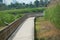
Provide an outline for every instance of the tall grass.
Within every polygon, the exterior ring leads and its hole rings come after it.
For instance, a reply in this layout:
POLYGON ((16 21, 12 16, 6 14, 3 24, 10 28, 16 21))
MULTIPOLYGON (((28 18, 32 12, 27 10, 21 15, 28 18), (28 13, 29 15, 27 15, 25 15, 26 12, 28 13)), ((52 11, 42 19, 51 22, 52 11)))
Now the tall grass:
POLYGON ((52 7, 48 7, 50 8, 46 9, 45 14, 45 19, 50 21, 55 24, 56 28, 59 28, 60 30, 60 4, 58 4, 52 7))
POLYGON ((22 16, 16 15, 14 15, 6 13, 0 13, 0 26, 5 26, 12 22, 18 18, 24 16, 20 14, 22 16))
POLYGON ((46 8, 28 8, 24 9, 18 9, 10 10, 0 11, 0 26, 5 26, 14 21, 14 20, 23 16, 23 13, 29 13, 36 12, 40 12, 41 10, 41 12, 46 8))
POLYGON ((44 10, 46 8, 42 7, 40 8, 31 8, 19 9, 14 9, 10 10, 0 11, 0 12, 5 13, 20 13, 18 14, 23 13, 29 13, 36 12, 40 12, 44 10))

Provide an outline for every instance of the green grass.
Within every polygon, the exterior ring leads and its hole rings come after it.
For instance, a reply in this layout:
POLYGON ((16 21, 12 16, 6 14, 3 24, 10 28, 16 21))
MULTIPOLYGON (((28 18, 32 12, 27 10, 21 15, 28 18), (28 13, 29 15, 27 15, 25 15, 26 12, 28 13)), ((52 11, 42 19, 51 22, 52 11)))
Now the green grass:
POLYGON ((35 23, 36 27, 35 25, 36 29, 36 32, 39 32, 40 30, 41 25, 41 21, 45 20, 44 19, 44 17, 37 17, 35 23))
POLYGON ((36 31, 37 33, 40 29, 40 18, 36 18, 36 22, 35 23, 36 27, 36 31))
POLYGON ((15 15, 7 13, 0 13, 0 27, 3 26, 5 26, 9 24, 18 18, 23 16, 23 14, 17 14, 15 15))
POLYGON ((25 13, 31 13, 36 12, 40 12, 46 9, 43 7, 41 8, 32 8, 20 9, 14 9, 10 10, 0 11, 0 27, 3 26, 7 26, 5 25, 9 24, 18 18, 21 18, 24 14, 25 13))
POLYGON ((35 27, 36 33, 35 31, 36 37, 35 35, 36 39, 34 40, 45 40, 45 38, 40 38, 40 35, 38 35, 41 31, 41 24, 44 20, 44 17, 37 17, 35 23, 35 27))
POLYGON ((31 8, 19 9, 14 9, 10 10, 0 11, 2 13, 12 13, 10 14, 16 13, 20 13, 18 14, 23 13, 29 13, 36 12, 40 12, 46 9, 43 7, 39 8, 31 8))
POLYGON ((54 6, 47 9, 46 8, 45 15, 45 19, 50 21, 55 24, 56 28, 60 29, 60 4, 58 4, 54 6))

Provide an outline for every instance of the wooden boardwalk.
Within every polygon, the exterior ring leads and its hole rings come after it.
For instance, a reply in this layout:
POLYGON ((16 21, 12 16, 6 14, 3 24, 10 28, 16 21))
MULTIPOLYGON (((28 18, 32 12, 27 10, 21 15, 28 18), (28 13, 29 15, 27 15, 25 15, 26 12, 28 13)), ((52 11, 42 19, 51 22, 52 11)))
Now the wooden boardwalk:
POLYGON ((26 19, 24 23, 21 24, 23 25, 20 25, 14 33, 10 36, 8 40, 34 40, 34 18, 36 17, 31 17, 27 19, 26 19), (21 28, 20 29, 20 27, 21 27, 21 28))

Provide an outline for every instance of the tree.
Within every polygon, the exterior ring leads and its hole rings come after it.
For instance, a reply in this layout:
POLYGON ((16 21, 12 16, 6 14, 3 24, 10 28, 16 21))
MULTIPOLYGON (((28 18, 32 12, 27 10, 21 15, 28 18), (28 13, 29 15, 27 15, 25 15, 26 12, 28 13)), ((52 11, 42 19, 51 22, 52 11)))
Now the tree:
POLYGON ((24 3, 22 3, 22 4, 22 5, 24 9, 26 4, 24 3))
POLYGON ((20 6, 18 2, 17 1, 14 5, 17 10, 19 7, 20 6))
POLYGON ((28 8, 29 6, 29 4, 26 4, 25 7, 28 8))
POLYGON ((4 10, 8 8, 7 7, 5 4, 1 3, 0 6, 0 10, 4 10))
POLYGON ((25 7, 25 3, 21 3, 24 5, 25 7))
POLYGON ((36 7, 39 7, 39 1, 37 0, 34 2, 36 7))
POLYGON ((45 0, 45 5, 47 8, 48 2, 48 0, 45 0))
POLYGON ((40 0, 40 6, 44 6, 44 4, 43 0, 40 0))
POLYGON ((34 6, 31 1, 29 5, 31 9, 32 8, 34 7, 34 6))

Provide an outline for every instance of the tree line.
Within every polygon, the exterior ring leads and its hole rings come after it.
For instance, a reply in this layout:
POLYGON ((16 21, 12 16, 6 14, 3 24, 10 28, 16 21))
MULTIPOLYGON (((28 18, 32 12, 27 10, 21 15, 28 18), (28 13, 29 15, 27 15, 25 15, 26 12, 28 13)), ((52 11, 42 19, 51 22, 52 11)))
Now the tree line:
POLYGON ((20 3, 16 2, 17 3, 12 3, 9 5, 5 5, 7 4, 0 3, 0 10, 4 10, 15 9, 27 8, 31 8, 42 7, 47 7, 47 5, 48 5, 50 1, 46 0, 45 1, 41 0, 40 1, 36 0, 33 2, 35 3, 30 2, 29 4, 24 3, 20 3))

